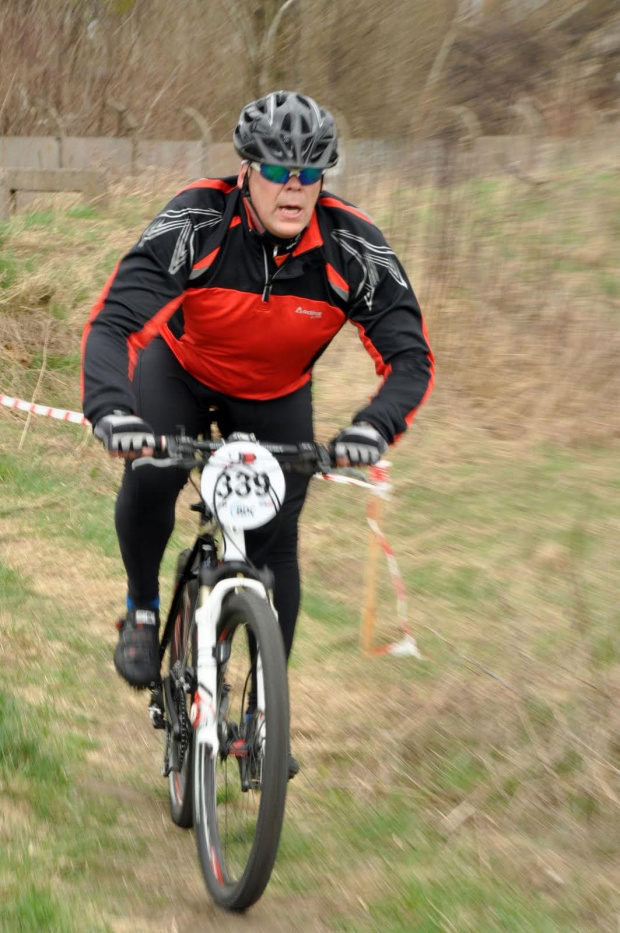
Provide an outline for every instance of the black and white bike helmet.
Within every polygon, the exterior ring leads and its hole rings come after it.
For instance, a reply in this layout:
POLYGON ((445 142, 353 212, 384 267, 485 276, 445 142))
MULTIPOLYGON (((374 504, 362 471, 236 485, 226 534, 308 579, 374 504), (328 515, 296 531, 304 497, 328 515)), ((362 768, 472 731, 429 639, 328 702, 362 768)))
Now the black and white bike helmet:
POLYGON ((294 92, 279 90, 248 104, 243 109, 233 136, 234 147, 241 158, 249 161, 298 167, 332 168, 338 160, 337 133, 335 123, 331 114, 316 103, 312 98, 294 92))

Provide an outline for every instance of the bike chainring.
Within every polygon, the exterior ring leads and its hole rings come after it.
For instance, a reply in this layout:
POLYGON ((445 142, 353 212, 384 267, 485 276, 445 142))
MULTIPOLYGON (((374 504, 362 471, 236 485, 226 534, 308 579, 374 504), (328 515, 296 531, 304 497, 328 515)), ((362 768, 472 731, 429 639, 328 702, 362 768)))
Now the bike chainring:
POLYGON ((187 697, 188 685, 186 679, 188 671, 178 660, 172 667, 170 672, 173 698, 181 732, 180 738, 175 738, 171 731, 169 735, 171 745, 176 744, 176 755, 178 770, 182 769, 185 756, 188 747, 191 727, 187 709, 187 697))

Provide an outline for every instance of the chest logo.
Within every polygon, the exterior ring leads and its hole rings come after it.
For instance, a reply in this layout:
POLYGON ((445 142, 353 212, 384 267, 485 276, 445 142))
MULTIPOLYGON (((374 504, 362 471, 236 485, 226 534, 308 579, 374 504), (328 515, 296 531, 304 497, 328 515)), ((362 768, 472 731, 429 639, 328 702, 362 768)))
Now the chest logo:
POLYGON ((324 312, 312 309, 306 309, 301 307, 296 307, 295 313, 305 315, 312 318, 321 318, 323 313, 324 312))

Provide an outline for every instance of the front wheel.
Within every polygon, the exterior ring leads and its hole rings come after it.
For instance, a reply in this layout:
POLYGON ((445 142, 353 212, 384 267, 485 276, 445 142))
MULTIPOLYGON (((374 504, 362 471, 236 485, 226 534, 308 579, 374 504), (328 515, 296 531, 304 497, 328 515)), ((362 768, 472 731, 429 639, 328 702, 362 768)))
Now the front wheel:
POLYGON ((268 602, 254 592, 241 590, 230 595, 225 601, 217 633, 217 725, 220 748, 216 758, 195 735, 194 754, 194 822, 199 858, 207 886, 216 903, 230 910, 243 911, 259 899, 268 883, 276 857, 284 815, 288 775, 289 704, 285 654, 278 622, 268 602))

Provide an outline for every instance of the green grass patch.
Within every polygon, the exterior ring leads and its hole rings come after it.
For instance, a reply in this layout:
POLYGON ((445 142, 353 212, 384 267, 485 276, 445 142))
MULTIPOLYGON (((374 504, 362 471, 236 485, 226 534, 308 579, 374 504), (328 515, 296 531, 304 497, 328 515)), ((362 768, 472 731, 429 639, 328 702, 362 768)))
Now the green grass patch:
MULTIPOLYGON (((10 892, 4 892, 9 896, 0 907, 0 922, 2 930, 6 933, 40 933, 44 930, 48 933, 72 933, 84 928, 75 923, 67 907, 58 901, 49 888, 40 884, 30 883, 12 899, 10 892)), ((98 925, 99 930, 104 929, 98 925)), ((2 861, 0 856, 0 866, 2 861)))
POLYGON ((561 904, 552 904, 543 896, 532 895, 524 890, 518 890, 496 878, 488 878, 462 865, 440 879, 429 882, 422 872, 392 880, 390 887, 399 889, 391 895, 366 904, 366 910, 353 921, 336 921, 335 929, 344 933, 362 933, 362 931, 379 930, 391 933, 443 933, 447 930, 457 930, 461 933, 521 933, 526 930, 530 933, 582 933, 583 929, 561 904))
MULTIPOLYGON (((73 376, 77 379, 79 377, 81 360, 79 353, 73 353, 68 355, 52 354, 47 354, 45 361, 46 367, 50 370, 73 376)), ((33 357, 31 364, 32 368, 39 371, 43 363, 43 356, 42 352, 36 352, 33 357)))
POLYGON ((302 600, 302 609, 312 618, 315 623, 324 624, 331 632, 349 628, 354 621, 354 617, 351 607, 343 600, 314 588, 310 587, 304 592, 302 600))
MULTIPOLYGON (((47 538, 53 538, 60 535, 98 547, 105 555, 117 557, 118 549, 113 521, 113 503, 109 495, 96 495, 91 488, 92 480, 78 462, 69 465, 66 453, 62 452, 56 459, 64 461, 57 474, 51 467, 50 455, 44 443, 35 441, 28 444, 29 449, 21 454, 0 452, 0 482, 10 483, 10 494, 12 498, 26 504, 37 498, 44 500, 44 504, 37 516, 36 533, 47 538)), ((113 486, 107 480, 108 488, 111 494, 113 486)))
POLYGON ((599 275, 600 282, 603 293, 609 298, 613 300, 618 300, 620 297, 620 276, 612 272, 601 271, 599 275))
POLYGON ((0 252, 0 288, 6 289, 12 286, 18 274, 18 263, 11 251, 0 252))
POLYGON ((28 707, 18 706, 14 698, 3 691, 0 695, 0 773, 5 787, 10 787, 15 780, 20 784, 24 781, 31 785, 30 801, 39 815, 45 815, 50 790, 61 792, 68 784, 63 765, 63 749, 50 740, 50 714, 43 710, 35 711, 28 707))
MULTIPOLYGON (((124 879, 133 879, 133 861, 144 857, 148 848, 141 836, 126 832, 127 807, 117 798, 90 789, 91 780, 100 776, 99 768, 92 772, 87 763, 89 754, 99 749, 94 717, 82 711, 98 705, 92 683, 97 683, 100 699, 110 689, 97 677, 110 653, 87 629, 88 611, 83 609, 84 618, 64 617, 57 607, 51 611, 47 597, 19 591, 20 599, 12 626, 0 628, 3 650, 0 660, 0 814, 0 928, 8 933, 35 930, 82 931, 88 933, 110 929, 98 919, 102 908, 109 909, 110 890, 118 889, 119 865, 124 879), (33 703, 25 699, 31 691, 46 698, 33 703), (54 877, 53 889, 40 880, 54 877)), ((11 573, 1 574, 9 594, 17 587, 11 573)), ((122 894, 117 890, 116 903, 122 902, 122 894)))
POLYGON ((28 212, 23 215, 23 224, 26 229, 32 228, 56 226, 59 218, 57 211, 52 208, 28 212))
MULTIPOLYGON (((10 606, 15 607, 20 605, 28 596, 30 591, 21 574, 15 571, 10 567, 0 562, 0 587, 1 601, 0 606, 8 607, 10 606)), ((2 510, 0 506, 0 517, 2 514, 2 510)))
POLYGON ((100 213, 99 209, 91 205, 79 203, 68 209, 65 213, 66 217, 71 220, 95 220, 100 217, 100 213))

